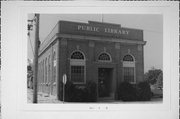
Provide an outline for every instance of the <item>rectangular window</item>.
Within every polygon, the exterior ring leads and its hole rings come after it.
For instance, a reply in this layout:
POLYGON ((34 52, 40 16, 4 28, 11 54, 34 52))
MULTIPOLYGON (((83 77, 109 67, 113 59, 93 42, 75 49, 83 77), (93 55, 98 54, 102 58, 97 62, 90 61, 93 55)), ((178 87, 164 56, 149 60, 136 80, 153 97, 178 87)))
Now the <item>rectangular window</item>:
POLYGON ((75 83, 84 83, 84 68, 85 70, 84 66, 71 66, 71 81, 75 83))
POLYGON ((134 67, 124 67, 124 81, 130 82, 131 83, 135 83, 134 74, 134 67))

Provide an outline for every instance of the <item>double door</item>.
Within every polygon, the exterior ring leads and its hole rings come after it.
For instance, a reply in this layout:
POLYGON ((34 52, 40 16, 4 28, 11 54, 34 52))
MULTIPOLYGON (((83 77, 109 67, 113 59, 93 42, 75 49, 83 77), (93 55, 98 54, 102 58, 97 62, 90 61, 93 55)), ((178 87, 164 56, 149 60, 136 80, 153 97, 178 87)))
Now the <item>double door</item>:
POLYGON ((98 71, 98 96, 101 97, 109 97, 110 95, 111 88, 112 76, 112 68, 99 68, 98 71))

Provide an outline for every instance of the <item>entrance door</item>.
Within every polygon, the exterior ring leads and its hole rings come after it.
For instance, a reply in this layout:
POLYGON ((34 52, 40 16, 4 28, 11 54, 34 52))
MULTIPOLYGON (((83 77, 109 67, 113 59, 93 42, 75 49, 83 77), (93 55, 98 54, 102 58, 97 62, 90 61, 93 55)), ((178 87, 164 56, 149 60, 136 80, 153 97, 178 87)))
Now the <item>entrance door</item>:
POLYGON ((109 97, 110 95, 111 86, 112 78, 112 68, 99 68, 98 71, 98 93, 99 97, 109 97))

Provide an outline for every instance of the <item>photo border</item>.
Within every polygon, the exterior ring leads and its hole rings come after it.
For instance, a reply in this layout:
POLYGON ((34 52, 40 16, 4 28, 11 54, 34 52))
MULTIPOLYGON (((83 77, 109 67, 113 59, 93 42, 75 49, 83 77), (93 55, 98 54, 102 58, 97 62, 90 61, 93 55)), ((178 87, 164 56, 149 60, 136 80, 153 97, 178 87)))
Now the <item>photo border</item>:
MULTIPOLYGON (((59 112, 65 117, 74 118, 69 115, 64 115, 64 113, 73 112, 79 112, 77 113, 86 112, 88 113, 96 111, 96 113, 101 112, 104 114, 107 112, 111 112, 117 115, 130 118, 135 117, 139 114, 143 112, 143 114, 140 118, 150 116, 153 113, 153 117, 158 118, 158 114, 162 118, 175 117, 178 112, 178 95, 178 86, 179 82, 178 71, 178 63, 179 59, 178 50, 179 43, 178 34, 178 21, 179 19, 178 2, 171 2, 173 1, 165 2, 152 1, 150 2, 118 2, 97 2, 92 2, 35 2, 16 2, 14 5, 13 2, 2 2, 2 9, 12 8, 5 13, 2 13, 2 27, 3 30, 2 35, 2 39, 9 39, 6 41, 2 40, 2 78, 7 79, 6 81, 2 80, 2 90, 2 103, 3 105, 7 104, 7 106, 2 107, 3 114, 7 116, 7 111, 11 106, 15 106, 11 111, 16 113, 17 118, 21 118, 26 117, 27 113, 32 113, 31 118, 38 116, 38 114, 34 114, 37 110, 40 114, 49 115, 53 115, 50 113, 57 113, 55 114, 58 118, 59 112), (163 94, 163 104, 139 103, 131 103, 117 104, 103 103, 97 104, 93 103, 83 104, 85 103, 67 104, 27 104, 27 83, 25 79, 27 78, 27 67, 26 69, 27 61, 27 43, 28 39, 27 34, 27 13, 39 13, 66 14, 70 13, 95 14, 109 13, 128 14, 163 14, 163 80, 164 78, 163 87, 164 87, 163 94), (15 102, 11 102, 10 96, 3 96, 11 89, 8 87, 12 87, 14 93, 11 97, 14 97, 15 102), (12 75, 15 76, 15 80, 11 80, 12 77, 7 74, 12 66, 16 67, 12 71, 12 75), (15 54, 13 55, 14 61, 12 62, 12 57, 5 54, 6 49, 10 55, 13 47, 15 54), (5 20, 8 18, 3 18, 6 14, 11 20, 13 16, 19 16, 13 20, 15 21, 9 20, 6 24, 5 20), (15 29, 6 28, 7 25, 12 25, 15 29), (14 44, 10 43, 10 39, 13 39, 14 44), (7 31, 12 31, 10 36, 7 31), (10 12, 15 11, 14 15, 10 12), (45 113, 49 111, 49 114, 45 113), (10 62, 10 64, 6 64, 10 62), (9 101, 11 105, 9 105, 9 101), (177 111, 175 110, 177 107, 177 111), (168 80, 173 79, 175 80, 168 80), (10 84, 13 83, 14 85, 10 84)), ((44 118, 51 118, 48 116, 44 118)), ((107 116, 106 118, 111 116, 107 116)))

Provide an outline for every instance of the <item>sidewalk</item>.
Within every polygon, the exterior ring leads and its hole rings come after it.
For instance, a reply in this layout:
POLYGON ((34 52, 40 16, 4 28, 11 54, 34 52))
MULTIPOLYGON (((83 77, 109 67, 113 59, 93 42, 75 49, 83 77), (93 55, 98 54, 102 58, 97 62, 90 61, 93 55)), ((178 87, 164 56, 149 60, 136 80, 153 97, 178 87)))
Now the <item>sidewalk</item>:
MULTIPOLYGON (((55 96, 49 96, 48 94, 42 93, 38 93, 38 103, 64 103, 61 101, 57 100, 55 96)), ((116 101, 118 100, 115 101, 113 100, 98 102, 93 102, 96 103, 109 103, 107 102, 112 103, 119 103, 117 104, 124 103, 141 103, 139 104, 146 103, 150 103, 155 104, 153 103, 157 104, 155 103, 160 103, 164 102, 162 100, 162 98, 152 98, 151 101, 139 101, 129 102, 125 102, 120 100, 116 101)), ((33 91, 32 89, 28 89, 28 103, 32 103, 33 101, 33 91)), ((68 103, 70 103, 69 101, 68 103)))
MULTIPOLYGON (((57 100, 55 96, 49 96, 48 94, 42 93, 38 93, 38 103, 64 103, 61 101, 57 100)), ((28 92, 28 97, 27 95, 28 99, 28 103, 32 103, 33 101, 33 90, 32 89, 28 89, 27 94, 28 92)))

